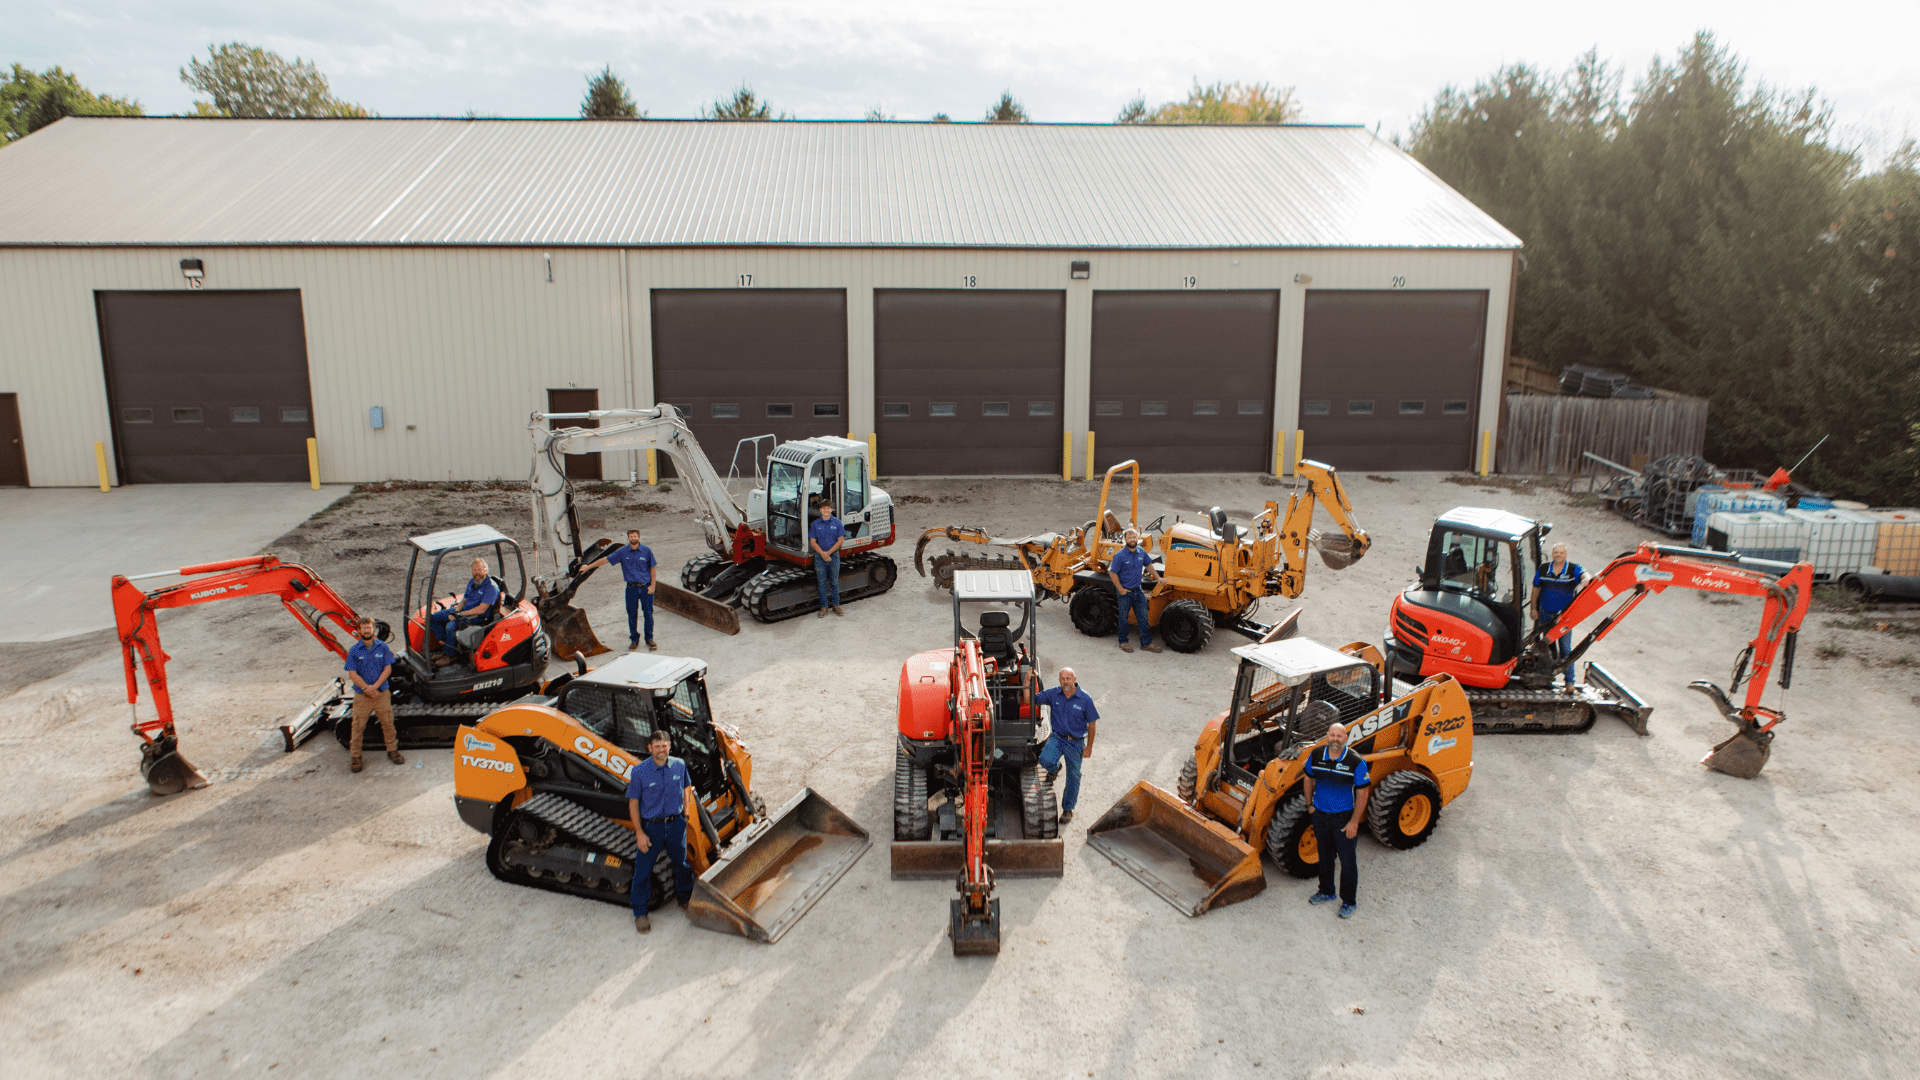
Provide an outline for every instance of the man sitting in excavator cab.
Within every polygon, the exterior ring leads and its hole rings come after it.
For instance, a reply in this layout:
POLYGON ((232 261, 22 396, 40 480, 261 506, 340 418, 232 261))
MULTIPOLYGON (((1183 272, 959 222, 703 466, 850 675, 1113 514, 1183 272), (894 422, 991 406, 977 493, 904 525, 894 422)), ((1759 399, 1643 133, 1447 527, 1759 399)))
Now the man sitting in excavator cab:
POLYGON ((441 654, 435 659, 436 666, 447 666, 469 653, 484 635, 484 627, 498 612, 504 592, 503 584, 490 576, 486 559, 476 557, 471 564, 472 575, 462 595, 447 607, 433 613, 431 618, 433 637, 441 644, 441 654), (461 641, 463 636, 472 640, 461 641))

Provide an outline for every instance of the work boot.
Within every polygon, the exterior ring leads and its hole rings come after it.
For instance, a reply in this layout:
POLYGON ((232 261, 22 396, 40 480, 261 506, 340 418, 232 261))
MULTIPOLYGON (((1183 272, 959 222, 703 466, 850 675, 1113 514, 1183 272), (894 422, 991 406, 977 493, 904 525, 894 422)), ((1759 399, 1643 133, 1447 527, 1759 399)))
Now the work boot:
POLYGON ((1074 811, 1070 810, 1061 811, 1058 824, 1063 827, 1069 824, 1072 820, 1074 815, 1074 811))
POLYGON ((1154 653, 1162 653, 1164 650, 1160 645, 1152 643, 1143 644, 1142 649, 1147 652, 1154 653))
POLYGON ((841 607, 837 605, 833 605, 830 609, 834 615, 843 617, 844 613, 841 607))
POLYGON ((1058 769, 1045 773, 1045 783, 1050 786, 1055 782, 1059 772, 1058 769))
POLYGON ((397 749, 387 750, 387 755, 390 761, 397 765, 401 765, 405 764, 405 759, 403 754, 397 749))
POLYGON ((443 652, 434 656, 434 664, 436 668, 450 666, 454 663, 454 659, 443 652))
POLYGON ((829 611, 825 608, 821 608, 817 613, 817 618, 825 618, 829 611))
POLYGON ((639 933, 644 934, 650 933, 651 929, 650 919, 643 915, 635 918, 635 923, 636 929, 639 933))
POLYGON ((646 644, 649 652, 657 652, 658 648, 657 644, 651 640, 647 640, 646 644))
POLYGON ((362 771, 364 766, 361 754, 353 754, 350 758, 350 771, 354 773, 358 773, 362 771))
POLYGON ((629 647, 629 652, 639 651, 640 645, 640 641, 637 639, 631 641, 629 647))
POLYGON ((1124 652, 1130 654, 1134 652, 1133 646, 1127 642, 1123 641, 1119 643, 1119 649, 1124 652))
POLYGON ((687 909, 690 903, 691 896, 686 897, 677 898, 677 906, 683 911, 687 909))

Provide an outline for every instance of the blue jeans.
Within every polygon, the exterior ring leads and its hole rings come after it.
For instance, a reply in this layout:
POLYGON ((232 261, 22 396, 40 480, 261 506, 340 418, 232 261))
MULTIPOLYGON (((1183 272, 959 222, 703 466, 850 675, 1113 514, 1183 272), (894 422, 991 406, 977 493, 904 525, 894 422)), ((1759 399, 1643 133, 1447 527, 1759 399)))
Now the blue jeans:
POLYGON ((830 558, 823 558, 816 554, 813 558, 813 566, 815 571, 820 604, 822 609, 840 605, 839 580, 841 565, 841 556, 837 553, 830 558))
POLYGON ((463 622, 456 616, 452 607, 433 612, 430 620, 434 637, 441 642, 443 651, 450 656, 458 656, 460 652, 455 637, 463 622))
POLYGON ((1149 626, 1149 605, 1146 593, 1141 587, 1123 592, 1119 594, 1118 619, 1119 642, 1123 644, 1128 641, 1128 614, 1132 611, 1138 629, 1140 641, 1143 646, 1151 644, 1151 636, 1149 626))
POLYGON ((664 849, 674 867, 676 899, 682 901, 691 897, 693 886, 693 875, 687 858, 685 838, 686 828, 684 816, 665 822, 642 822, 652 850, 641 854, 635 864, 630 896, 634 916, 641 917, 648 913, 651 897, 652 871, 659 852, 664 849))
POLYGON ((1319 855, 1319 893, 1334 894, 1336 855, 1340 862, 1339 895, 1343 904, 1357 904, 1357 875, 1356 854, 1357 836, 1350 838, 1346 836, 1345 829, 1352 816, 1352 810, 1336 813, 1329 813, 1314 809, 1311 814, 1312 826, 1315 832, 1319 855))
POLYGON ((1040 752, 1039 761, 1043 770, 1049 773, 1056 771, 1065 762, 1066 781, 1060 804, 1061 811, 1072 811, 1077 804, 1082 765, 1083 740, 1071 738, 1058 733, 1052 733, 1040 752))
MULTIPOLYGON (((1555 626, 1564 612, 1541 609, 1537 626, 1542 632, 1555 626)), ((1572 646, 1572 635, 1570 631, 1551 643, 1556 656, 1561 659, 1565 659, 1570 653, 1572 646)))
POLYGON ((646 583, 636 583, 628 582, 626 588, 626 607, 628 619, 630 642, 635 644, 641 640, 639 622, 639 613, 644 610, 645 641, 652 643, 654 635, 654 597, 646 583))

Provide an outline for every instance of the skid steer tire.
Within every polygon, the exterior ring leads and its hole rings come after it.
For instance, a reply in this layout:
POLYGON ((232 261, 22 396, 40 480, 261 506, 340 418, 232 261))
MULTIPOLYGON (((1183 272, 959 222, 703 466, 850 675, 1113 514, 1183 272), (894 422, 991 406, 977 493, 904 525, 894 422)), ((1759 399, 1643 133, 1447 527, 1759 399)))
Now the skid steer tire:
POLYGON ((1095 637, 1113 636, 1117 631, 1118 621, 1118 602, 1113 593, 1107 589, 1096 586, 1082 588, 1074 592, 1069 602, 1069 616, 1075 627, 1085 635, 1095 637))
POLYGON ((1020 781, 1022 800, 1022 825, 1025 839, 1056 839, 1059 831, 1059 813, 1057 799, 1052 788, 1045 783, 1042 769, 1036 763, 1021 770, 1020 781))
POLYGON ((1160 636, 1173 651, 1183 653, 1195 653, 1205 648, 1215 628, 1211 612, 1199 601, 1183 599, 1171 602, 1162 613, 1158 629, 1160 636))
POLYGON ((1197 797, 1198 770, 1196 757, 1191 754, 1183 766, 1177 782, 1176 793, 1183 802, 1190 806, 1195 804, 1197 797))
POLYGON ((1419 846, 1429 838, 1437 825, 1441 810, 1440 789, 1430 777, 1413 769, 1406 769, 1391 774, 1379 783, 1368 805, 1366 814, 1368 829, 1381 844, 1394 849, 1404 850, 1419 846))
POLYGON ((1312 827, 1310 808, 1304 793, 1296 793, 1283 800, 1275 810, 1266 835, 1266 850, 1273 862, 1293 877, 1304 879, 1318 876, 1320 855, 1312 827))
POLYGON ((923 841, 929 839, 931 831, 931 820, 928 807, 928 779, 926 770, 917 765, 905 753, 897 753, 894 786, 894 840, 899 841, 923 841))

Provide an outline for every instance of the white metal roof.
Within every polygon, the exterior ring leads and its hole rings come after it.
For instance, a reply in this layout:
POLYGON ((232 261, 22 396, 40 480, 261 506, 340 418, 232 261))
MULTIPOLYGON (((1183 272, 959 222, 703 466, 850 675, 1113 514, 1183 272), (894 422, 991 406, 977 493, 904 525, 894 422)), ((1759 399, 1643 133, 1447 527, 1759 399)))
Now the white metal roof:
POLYGON ((1031 573, 1027 571, 979 570, 955 571, 953 589, 956 599, 961 602, 1031 602, 1035 596, 1035 587, 1031 573))
POLYGON ((1342 669, 1366 663, 1360 659, 1306 638, 1297 638, 1237 647, 1231 650, 1234 654, 1270 670, 1287 686, 1297 685, 1316 673, 1342 669))
POLYGON ((419 549, 430 554, 457 550, 463 548, 500 543, 514 545, 513 541, 491 526, 477 524, 451 528, 410 538, 410 542, 419 549))
POLYGON ((670 689, 689 676, 705 671, 708 666, 704 660, 644 653, 629 653, 618 657, 578 677, 576 681, 646 690, 670 689))
POLYGON ((1515 539, 1522 537, 1537 524, 1533 520, 1499 509, 1471 507, 1456 507, 1437 518, 1439 524, 1457 524, 1473 532, 1515 539))
POLYGON ((519 120, 265 120, 69 117, 0 152, 0 245, 277 245, 281 244, 970 246, 1060 248, 1518 248, 1520 240, 1393 145, 1358 127, 519 120))

